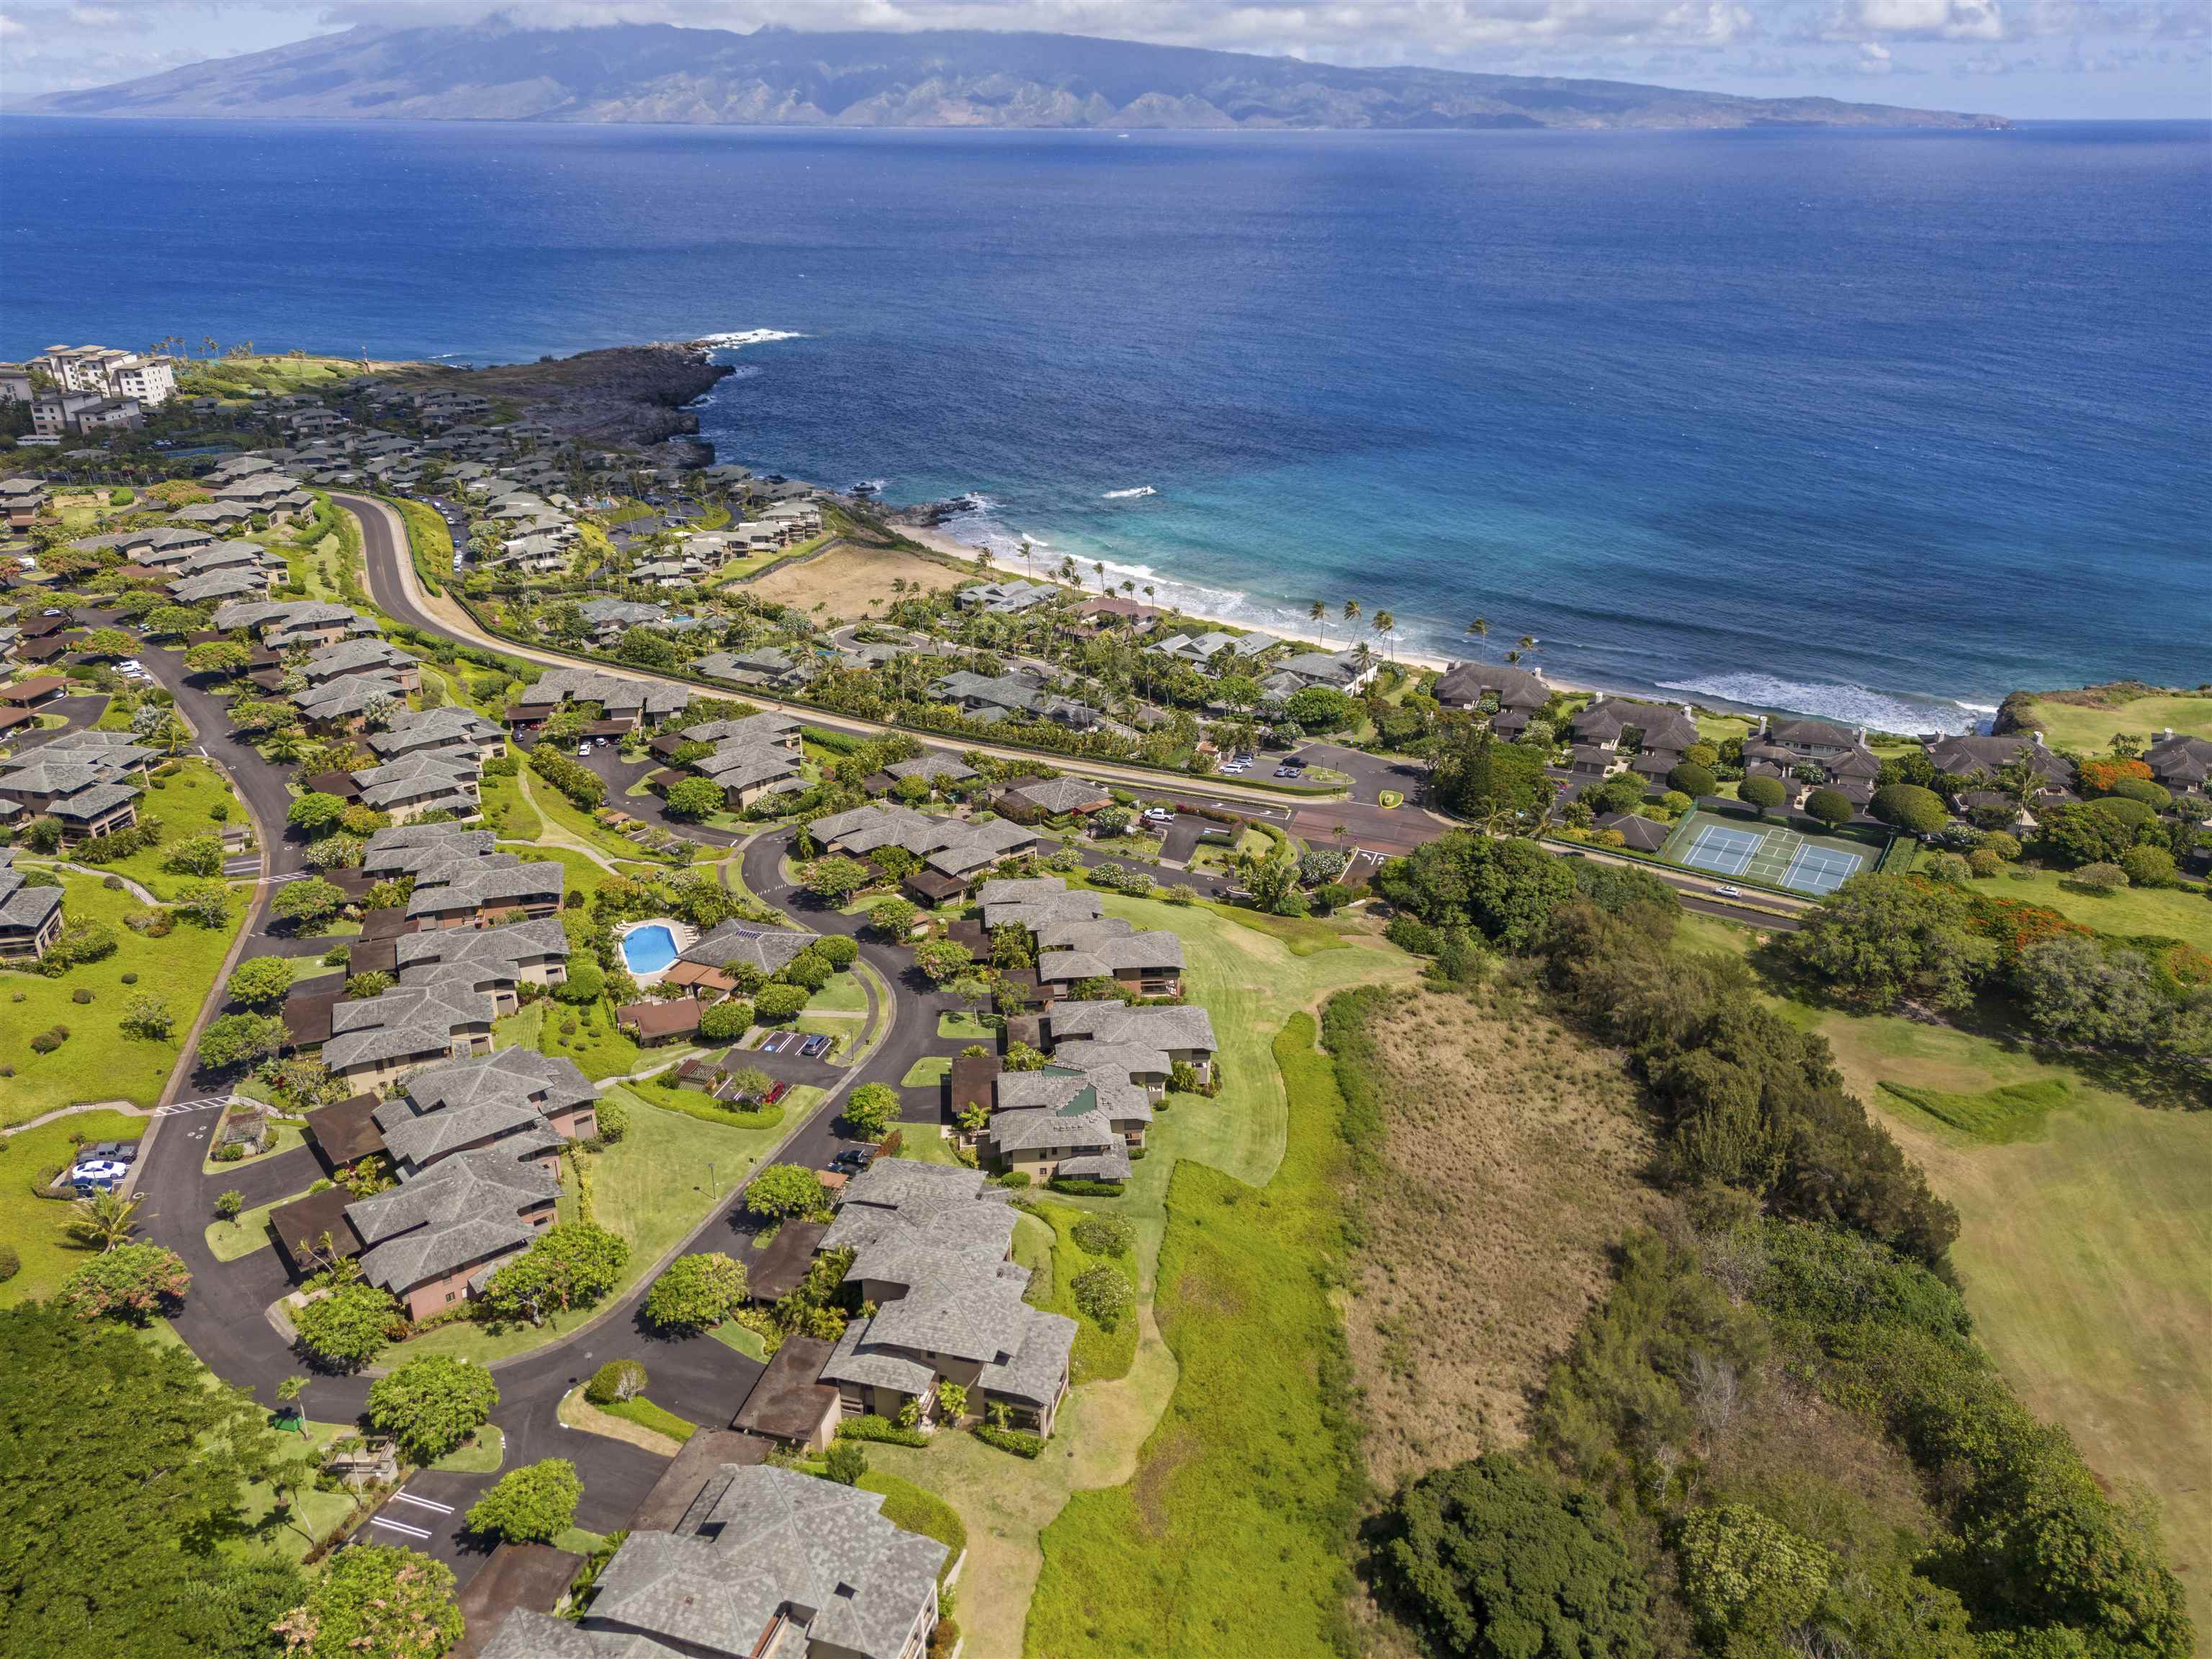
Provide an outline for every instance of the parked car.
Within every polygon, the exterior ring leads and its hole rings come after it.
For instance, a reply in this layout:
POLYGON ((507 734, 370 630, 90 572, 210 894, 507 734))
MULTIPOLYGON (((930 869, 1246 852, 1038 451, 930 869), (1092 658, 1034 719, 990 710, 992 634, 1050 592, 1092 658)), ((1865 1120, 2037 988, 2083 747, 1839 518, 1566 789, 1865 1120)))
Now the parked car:
POLYGON ((789 1091, 791 1085, 785 1081, 777 1081, 772 1085, 763 1099, 763 1104, 773 1104, 778 1102, 789 1091))
POLYGON ((799 1052, 803 1057, 817 1058, 826 1053, 831 1044, 831 1039, 828 1035, 817 1034, 806 1039, 801 1045, 799 1052))
POLYGON ((1158 823, 1171 823, 1177 815, 1173 810, 1164 806, 1154 806, 1145 811, 1142 816, 1146 821, 1158 823))
POLYGON ((842 1151, 833 1161, 832 1168, 854 1174, 866 1170, 878 1157, 877 1148, 871 1146, 853 1146, 842 1151))
POLYGON ((80 1162, 70 1170, 68 1179, 78 1192, 110 1191, 124 1179, 128 1172, 127 1165, 117 1160, 96 1158, 80 1162))
POLYGON ((576 752, 578 759, 587 759, 591 751, 591 744, 586 741, 580 744, 576 752))

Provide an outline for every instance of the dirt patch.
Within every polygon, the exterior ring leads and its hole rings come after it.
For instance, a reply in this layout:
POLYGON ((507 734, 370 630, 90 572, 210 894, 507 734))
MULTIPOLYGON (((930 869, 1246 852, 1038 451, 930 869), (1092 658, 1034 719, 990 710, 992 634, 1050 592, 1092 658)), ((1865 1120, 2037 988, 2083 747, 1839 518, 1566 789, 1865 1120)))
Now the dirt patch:
POLYGON ((744 590, 766 599, 810 611, 819 604, 823 615, 850 621, 883 614, 906 591, 948 589, 960 579, 960 574, 927 556, 892 548, 872 547, 848 538, 818 556, 782 566, 745 585, 744 590), (893 584, 902 581, 908 585, 902 591, 893 584))
POLYGON ((1170 1489, 1181 1468, 1194 1456, 1198 1449, 1198 1436, 1188 1431, 1166 1438, 1149 1458, 1140 1464, 1133 1484, 1133 1500, 1140 1522, 1147 1536, 1157 1539, 1165 1534, 1169 1519, 1170 1489))
POLYGON ((1370 1431, 1365 1443, 1371 1474, 1380 1483, 1523 1440, 1531 1395, 1610 1281, 1607 1249, 1631 1228, 1656 1218, 1664 1202, 1644 1181, 1653 1143, 1620 1056, 1578 1036, 1513 991, 1485 991, 1473 997, 1419 993, 1378 1018, 1375 1032, 1386 1122, 1377 1171, 1364 1183, 1364 1235, 1346 1311, 1347 1331, 1370 1431))

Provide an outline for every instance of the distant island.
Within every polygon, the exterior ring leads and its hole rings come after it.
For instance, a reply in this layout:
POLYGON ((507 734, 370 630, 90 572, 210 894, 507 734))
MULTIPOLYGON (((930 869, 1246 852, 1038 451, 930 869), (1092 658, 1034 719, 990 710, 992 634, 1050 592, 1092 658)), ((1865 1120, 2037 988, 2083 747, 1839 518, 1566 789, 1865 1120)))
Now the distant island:
POLYGON ((974 31, 804 33, 768 27, 749 33, 634 23, 569 29, 526 27, 499 17, 473 25, 389 29, 366 25, 260 52, 215 60, 106 87, 49 94, 18 112, 115 118, 465 120, 799 126, 1073 129, 1709 130, 1792 126, 2005 130, 2004 117, 1805 97, 1759 99, 1615 82, 1464 73, 1418 67, 1356 69, 1277 58, 1052 33, 974 31))

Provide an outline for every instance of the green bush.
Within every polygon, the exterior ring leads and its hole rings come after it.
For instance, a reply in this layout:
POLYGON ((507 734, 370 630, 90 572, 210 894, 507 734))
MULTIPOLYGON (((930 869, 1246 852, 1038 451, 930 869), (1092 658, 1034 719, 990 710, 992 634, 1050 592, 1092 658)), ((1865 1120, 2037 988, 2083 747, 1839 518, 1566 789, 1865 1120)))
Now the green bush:
POLYGON ((1047 1443, 1042 1437, 1024 1431, 1000 1428, 987 1423, 975 1425, 971 1431, 977 1438, 988 1444, 1021 1457, 1033 1460, 1040 1455, 1047 1443))
POLYGON ((841 1419, 836 1431, 837 1438, 866 1441, 874 1441, 911 1447, 925 1447, 929 1444, 930 1436, 921 1430, 903 1427, 878 1414, 870 1413, 841 1419))
POLYGON ((629 1109, 622 1102, 603 1096, 596 1103, 594 1111, 598 1138, 604 1143, 611 1145, 619 1143, 626 1135, 629 1124, 629 1109))
POLYGON ((847 1486, 855 1486, 867 1471, 867 1458, 860 1443, 850 1438, 842 1438, 833 1442, 825 1455, 825 1474, 831 1481, 847 1486))
POLYGON ((641 1363, 626 1358, 610 1361, 601 1366, 586 1385, 585 1398, 592 1404, 604 1406, 635 1397, 647 1387, 647 1374, 641 1363))
POLYGON ((1105 1331, 1111 1333, 1133 1304, 1133 1291, 1126 1275, 1115 1267, 1102 1264, 1091 1266, 1075 1276, 1070 1289, 1078 1309, 1105 1331))
POLYGON ((1129 1255, 1135 1243, 1134 1228, 1124 1216, 1086 1212, 1073 1225, 1071 1231, 1074 1243, 1086 1253, 1098 1256, 1117 1257, 1129 1255))
POLYGON ((4 1284, 15 1277, 21 1270, 21 1259, 17 1249, 11 1244, 0 1243, 0 1284, 4 1284))
POLYGON ((827 934, 817 940, 809 949, 821 955, 836 970, 849 969, 860 953, 857 943, 848 936, 839 934, 827 934))
MULTIPOLYGON (((1048 1183, 1052 1190, 1072 1195, 1104 1197, 1119 1197, 1123 1190, 1123 1183, 1118 1181, 1101 1181, 1085 1178, 1055 1176, 1048 1183)), ((1003 1183, 1011 1186, 1016 1184, 1011 1174, 1003 1183)))
POLYGON ((1441 949, 1443 937, 1439 930, 1412 915, 1401 915, 1393 918, 1385 929, 1385 939, 1400 948, 1413 954, 1433 956, 1441 949))
POLYGON ((772 1024, 791 1020, 805 1009, 810 994, 802 986, 786 983, 768 985, 762 988, 754 1002, 754 1017, 763 1023, 772 1024))

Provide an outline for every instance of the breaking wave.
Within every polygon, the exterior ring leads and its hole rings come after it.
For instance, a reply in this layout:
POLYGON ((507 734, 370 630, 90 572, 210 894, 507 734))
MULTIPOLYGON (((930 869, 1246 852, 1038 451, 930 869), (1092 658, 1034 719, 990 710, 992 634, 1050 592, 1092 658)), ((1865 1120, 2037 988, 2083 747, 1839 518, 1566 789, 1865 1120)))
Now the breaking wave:
POLYGON ((702 337, 693 342, 696 345, 711 349, 738 349, 749 345, 808 337, 802 333, 767 329, 756 329, 749 331, 713 334, 702 337))
POLYGON ((1154 488, 1149 485, 1143 485, 1129 489, 1104 492, 1101 499, 1109 500, 1133 499, 1154 495, 1158 493, 1154 488))
POLYGON ((1766 673, 1742 672, 1657 682, 1662 688, 1752 708, 1784 711, 1888 732, 1911 734, 1932 732, 1961 733, 1974 731, 1986 714, 1996 712, 1936 696, 1885 693, 1855 685, 1791 682, 1766 673))

